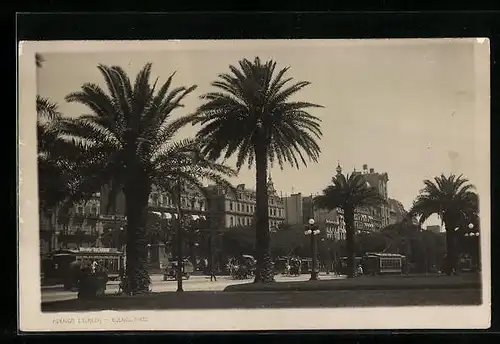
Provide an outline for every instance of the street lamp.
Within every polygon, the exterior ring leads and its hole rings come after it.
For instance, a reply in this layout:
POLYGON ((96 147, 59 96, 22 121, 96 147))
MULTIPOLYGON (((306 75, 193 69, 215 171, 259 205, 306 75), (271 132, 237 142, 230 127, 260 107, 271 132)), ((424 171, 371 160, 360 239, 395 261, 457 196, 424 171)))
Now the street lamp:
POLYGON ((316 265, 317 265, 316 258, 316 253, 315 236, 319 235, 320 234, 320 230, 315 228, 314 223, 315 225, 315 220, 311 218, 308 222, 309 226, 307 227, 309 227, 304 233, 305 235, 309 235, 311 239, 310 240, 312 256, 312 265, 311 276, 310 280, 318 280, 317 276, 316 265))
POLYGON ((422 244, 423 244, 424 248, 424 267, 425 275, 429 274, 428 273, 428 260, 427 256, 428 252, 427 251, 427 247, 426 242, 423 235, 424 231, 425 230, 421 228, 420 230, 421 236, 420 236, 422 244))

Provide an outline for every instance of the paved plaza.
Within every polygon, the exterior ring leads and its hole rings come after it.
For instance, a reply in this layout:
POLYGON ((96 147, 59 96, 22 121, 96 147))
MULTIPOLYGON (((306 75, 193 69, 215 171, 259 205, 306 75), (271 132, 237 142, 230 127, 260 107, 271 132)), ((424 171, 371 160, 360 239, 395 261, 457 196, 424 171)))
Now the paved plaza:
MULTIPOLYGON (((235 280, 228 276, 218 276, 216 281, 211 282, 209 276, 195 276, 190 277, 188 280, 183 280, 183 287, 184 291, 221 291, 229 285, 242 284, 248 283, 253 281, 253 279, 235 280)), ((63 289, 61 284, 56 286, 42 287, 42 302, 50 302, 68 300, 77 298, 77 292, 69 291, 63 289)), ((151 275, 152 285, 152 292, 175 292, 177 289, 177 283, 175 280, 163 281, 163 275, 151 275)), ((306 281, 310 278, 310 274, 304 274, 296 277, 288 277, 277 275, 275 278, 277 282, 292 281, 306 281)), ((118 291, 118 282, 108 282, 106 294, 116 294, 118 291)), ((346 277, 331 275, 321 274, 320 278, 323 280, 332 279, 341 279, 346 277)))

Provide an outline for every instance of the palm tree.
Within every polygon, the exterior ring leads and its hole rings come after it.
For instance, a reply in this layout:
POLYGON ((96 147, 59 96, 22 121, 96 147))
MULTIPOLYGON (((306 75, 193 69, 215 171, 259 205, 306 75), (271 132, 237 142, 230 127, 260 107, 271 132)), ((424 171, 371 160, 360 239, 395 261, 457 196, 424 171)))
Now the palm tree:
POLYGON ((322 107, 313 103, 288 100, 291 96, 311 83, 304 81, 290 84, 293 78, 284 78, 289 68, 284 68, 275 74, 276 63, 271 60, 263 64, 258 57, 252 62, 246 59, 239 61, 239 69, 230 65, 231 74, 218 74, 219 79, 210 84, 219 91, 205 94, 201 98, 206 101, 196 112, 194 123, 201 123, 202 127, 197 135, 203 142, 202 152, 211 159, 226 159, 236 155, 236 167, 238 172, 245 163, 250 169, 255 163, 256 171, 256 227, 257 267, 255 282, 270 282, 274 280, 270 250, 268 207, 268 187, 267 182, 268 164, 278 163, 281 168, 287 163, 294 167, 299 167, 299 160, 306 166, 306 159, 316 162, 321 152, 316 140, 321 138, 320 121, 305 110, 322 107))
POLYGON ((469 181, 461 175, 457 176, 453 174, 446 176, 442 174, 432 180, 424 180, 424 187, 420 192, 415 201, 409 213, 413 216, 419 216, 419 223, 422 224, 433 214, 438 215, 444 223, 446 231, 446 244, 447 252, 446 271, 449 275, 455 266, 457 257, 456 246, 456 239, 458 235, 462 235, 468 221, 474 219, 478 219, 478 195, 473 191, 474 187, 469 181), (456 227, 462 229, 462 231, 455 231, 456 227))
MULTIPOLYGON (((73 146, 67 145, 60 137, 57 132, 56 128, 58 121, 62 118, 62 114, 58 111, 58 105, 47 98, 37 95, 36 101, 37 123, 37 149, 38 171, 38 192, 40 207, 40 215, 48 219, 50 236, 49 245, 49 251, 52 250, 52 240, 56 225, 54 222, 57 218, 57 207, 66 199, 70 192, 68 187, 70 179, 74 176, 70 155, 74 153, 73 146)), ((36 64, 38 68, 42 67, 43 58, 40 54, 36 54, 36 64)))
POLYGON ((337 175, 332 178, 332 184, 327 186, 320 195, 314 198, 314 203, 317 208, 332 210, 339 208, 343 209, 346 228, 346 243, 348 255, 348 277, 353 277, 355 273, 355 234, 354 215, 357 208, 368 206, 377 206, 384 202, 383 198, 380 194, 377 189, 369 185, 362 174, 354 172, 346 175, 342 174, 339 165, 337 175))
POLYGON ((177 211, 176 233, 177 253, 177 274, 178 292, 183 291, 182 282, 182 267, 183 255, 182 251, 183 245, 183 233, 184 221, 181 196, 188 190, 195 190, 203 194, 207 200, 208 195, 202 181, 210 181, 236 195, 236 191, 226 177, 235 177, 238 173, 227 166, 220 164, 208 159, 201 154, 201 146, 199 140, 187 139, 172 144, 162 152, 158 160, 154 184, 171 196, 177 211))
POLYGON ((123 69, 118 66, 98 66, 108 89, 108 94, 98 84, 84 83, 80 91, 69 94, 66 101, 81 103, 90 109, 92 113, 75 119, 63 119, 59 132, 76 144, 83 145, 87 163, 81 173, 82 177, 77 184, 75 197, 80 196, 85 192, 96 192, 104 183, 111 186, 110 203, 114 202, 117 192, 123 192, 125 196, 125 214, 127 218, 126 246, 127 250, 127 280, 130 293, 148 292, 150 281, 147 266, 147 245, 146 226, 148 199, 158 166, 164 163, 164 152, 174 136, 189 121, 185 116, 171 121, 172 110, 182 107, 182 100, 194 90, 196 86, 171 88, 174 73, 157 89, 157 80, 150 86, 151 63, 147 63, 138 74, 133 84, 123 69))

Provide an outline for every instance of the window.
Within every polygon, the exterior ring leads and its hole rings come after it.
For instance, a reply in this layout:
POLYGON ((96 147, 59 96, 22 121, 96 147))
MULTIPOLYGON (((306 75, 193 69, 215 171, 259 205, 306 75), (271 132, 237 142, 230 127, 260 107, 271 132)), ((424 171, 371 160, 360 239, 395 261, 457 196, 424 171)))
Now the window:
POLYGON ((238 212, 241 211, 240 207, 240 203, 237 203, 237 210, 238 212))
POLYGON ((246 205, 246 212, 249 213, 249 205, 246 205))
POLYGON ((230 226, 232 227, 234 225, 233 221, 234 221, 232 216, 230 216, 230 226))
POLYGON ((91 208, 91 214, 95 216, 96 214, 97 216, 97 209, 95 206, 91 208))
POLYGON ((230 211, 234 210, 233 209, 233 202, 230 202, 230 211))
POLYGON ((250 223, 249 218, 246 218, 246 225, 248 226, 250 223))

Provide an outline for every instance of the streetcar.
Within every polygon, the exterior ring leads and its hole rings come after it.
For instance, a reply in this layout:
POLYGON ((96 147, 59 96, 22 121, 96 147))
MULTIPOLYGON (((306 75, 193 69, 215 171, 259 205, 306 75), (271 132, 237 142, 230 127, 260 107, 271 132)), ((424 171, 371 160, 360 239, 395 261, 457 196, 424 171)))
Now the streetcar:
POLYGON ((123 274, 124 266, 124 260, 123 253, 113 248, 97 248, 93 247, 87 248, 82 247, 78 249, 64 249, 53 251, 42 258, 42 274, 45 280, 49 280, 54 283, 63 283, 66 289, 70 289, 75 286, 78 273, 83 265, 90 265, 95 261, 107 271, 108 279, 112 280, 116 280, 123 274))
POLYGON ((401 274, 406 272, 407 268, 407 260, 405 256, 400 254, 388 253, 366 253, 361 260, 361 264, 363 268, 364 274, 369 275, 397 274, 401 274))

